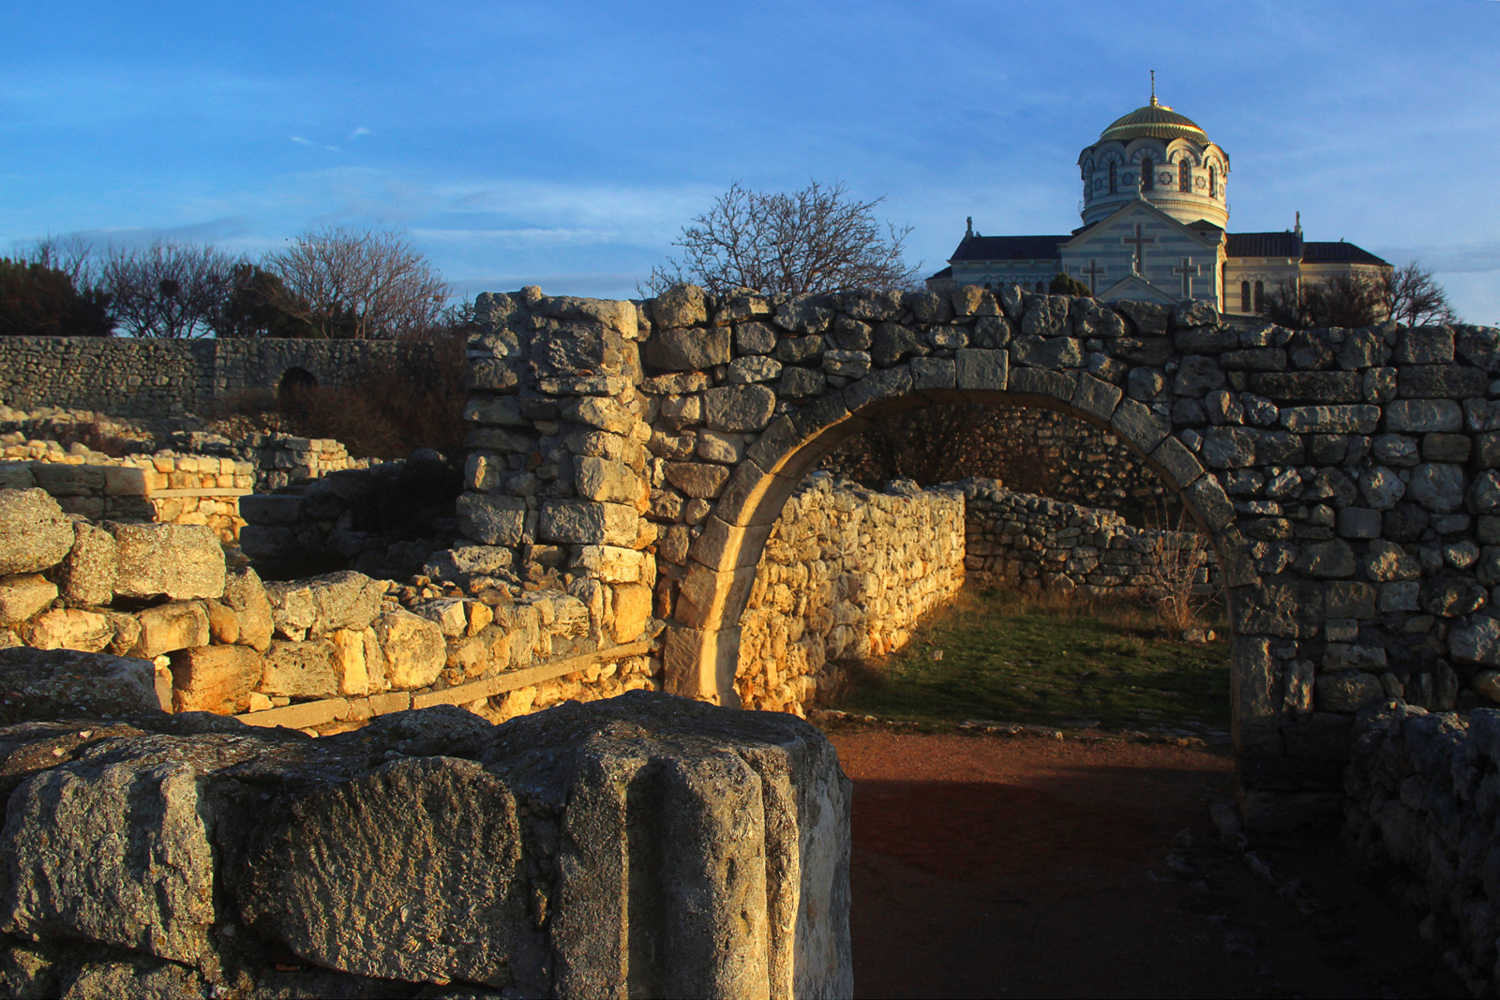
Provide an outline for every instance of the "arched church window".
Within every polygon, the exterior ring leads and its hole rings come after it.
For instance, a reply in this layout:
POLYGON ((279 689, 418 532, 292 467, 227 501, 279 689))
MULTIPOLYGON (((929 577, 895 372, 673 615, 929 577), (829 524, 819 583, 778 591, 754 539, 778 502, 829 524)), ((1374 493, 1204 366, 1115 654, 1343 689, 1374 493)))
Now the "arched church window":
POLYGON ((1114 162, 1110 162, 1108 168, 1108 188, 1110 194, 1116 194, 1118 189, 1117 164, 1114 162))
POLYGON ((1242 280, 1240 284, 1241 310, 1242 313, 1249 313, 1252 311, 1251 300, 1251 288, 1249 280, 1242 280))
POLYGON ((1210 197, 1217 197, 1217 172, 1215 167, 1209 166, 1208 173, 1209 193, 1210 197))
POLYGON ((1141 169, 1141 189, 1145 191, 1150 191, 1154 190, 1155 182, 1153 161, 1149 158, 1145 158, 1142 162, 1141 169))
POLYGON ((1192 170, 1191 163, 1186 158, 1179 160, 1179 191, 1186 193, 1191 192, 1192 186, 1192 170))
POLYGON ((1255 312, 1259 313, 1263 312, 1264 304, 1264 282, 1257 280, 1254 286, 1254 300, 1255 312))

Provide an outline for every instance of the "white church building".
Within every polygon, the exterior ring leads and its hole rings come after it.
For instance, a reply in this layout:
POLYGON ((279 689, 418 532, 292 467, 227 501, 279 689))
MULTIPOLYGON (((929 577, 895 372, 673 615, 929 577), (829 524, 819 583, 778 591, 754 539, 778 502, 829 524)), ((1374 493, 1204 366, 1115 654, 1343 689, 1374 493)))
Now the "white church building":
POLYGON ((1230 157, 1192 120, 1157 101, 1153 84, 1150 103, 1112 122, 1078 158, 1083 188, 1082 226, 1066 236, 981 236, 970 226, 945 269, 928 279, 930 285, 953 283, 994 287, 1011 283, 1043 292, 1058 273, 1070 274, 1102 301, 1129 299, 1171 303, 1191 299, 1206 301, 1223 314, 1254 314, 1267 294, 1282 285, 1293 288, 1340 274, 1367 274, 1376 278, 1393 265, 1351 243, 1304 241, 1299 216, 1295 228, 1284 232, 1227 233, 1230 157))

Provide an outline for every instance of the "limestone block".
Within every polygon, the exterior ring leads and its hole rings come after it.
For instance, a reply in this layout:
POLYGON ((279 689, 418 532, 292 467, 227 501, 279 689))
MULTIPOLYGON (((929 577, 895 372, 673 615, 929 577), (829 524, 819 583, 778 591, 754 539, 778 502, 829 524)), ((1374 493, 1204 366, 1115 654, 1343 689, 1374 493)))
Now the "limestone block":
POLYGON ((782 363, 772 358, 754 354, 738 358, 729 365, 723 381, 730 384, 745 384, 775 381, 781 374, 783 369, 782 363))
POLYGON ((708 315, 704 289, 690 284, 676 284, 659 294, 651 303, 651 318, 658 329, 671 329, 696 326, 707 323, 708 315))
POLYGON ((223 603, 235 612, 238 619, 239 642, 262 651, 268 648, 274 628, 271 605, 259 577, 252 568, 244 567, 228 571, 223 598, 223 603))
POLYGON ((1008 386, 1009 355, 1006 351, 973 349, 957 351, 955 374, 957 388, 961 390, 983 390, 1004 391, 1008 386))
POLYGON ((20 634, 28 646, 42 650, 65 649, 99 653, 110 645, 115 635, 115 627, 107 615, 68 608, 50 610, 22 625, 20 634))
POLYGON ((0 626, 9 625, 26 620, 49 606, 58 595, 57 587, 39 574, 24 574, 0 577, 0 626))
POLYGON ((1421 463, 1412 472, 1408 488, 1411 496, 1429 510, 1442 514, 1452 513, 1462 508, 1467 481, 1463 467, 1455 464, 1443 463, 1421 463))
POLYGON ((641 583, 626 583, 611 586, 612 613, 611 634, 614 642, 622 644, 634 641, 642 636, 652 616, 653 598, 651 588, 641 583))
POLYGON ((696 450, 699 457, 711 462, 716 462, 732 466, 742 459, 745 452, 744 442, 745 438, 741 435, 724 434, 706 429, 697 435, 696 450))
POLYGON ((711 498, 719 494, 730 475, 730 470, 727 466, 709 463, 686 463, 670 462, 665 465, 666 480, 688 497, 711 498))
POLYGON ((470 492, 466 492, 457 499, 456 511, 463 536, 486 545, 499 546, 515 546, 529 542, 535 529, 535 515, 529 512, 524 498, 470 492))
POLYGON ((1461 430, 1463 425, 1463 412, 1458 402, 1448 399, 1403 399, 1388 404, 1385 408, 1385 428, 1390 431, 1411 433, 1442 432, 1455 432, 1461 430))
POLYGON ((32 470, 37 486, 56 498, 81 497, 89 496, 102 492, 104 485, 104 473, 101 467, 44 463, 37 463, 32 470))
POLYGON ((338 629, 327 634, 326 638, 333 647, 333 663, 335 671, 339 678, 339 694, 347 696, 363 696, 371 692, 371 682, 367 654, 371 649, 379 650, 372 628, 366 628, 362 630, 338 629))
POLYGON ((898 323, 880 323, 875 329, 870 352, 873 363, 878 367, 885 368, 893 366, 905 357, 926 355, 928 350, 919 337, 908 328, 898 323))
POLYGON ((633 549, 617 546, 586 545, 580 546, 573 562, 574 566, 585 571, 588 575, 607 583, 633 583, 641 580, 646 571, 646 564, 649 557, 644 553, 633 549))
POLYGON ((705 423, 712 430, 740 433, 761 431, 770 422, 776 401, 775 393, 761 384, 714 388, 703 392, 705 423))
POLYGON ((71 603, 95 606, 108 605, 113 598, 118 569, 116 544, 113 536, 99 527, 81 521, 74 524, 75 534, 74 544, 63 561, 59 579, 63 596, 71 603))
POLYGON ((316 637, 338 628, 365 629, 380 611, 383 587, 365 575, 354 571, 342 571, 306 579, 286 582, 274 582, 264 586, 276 632, 287 639, 298 640, 310 635, 316 637))
POLYGON ((570 403, 563 407, 562 414, 564 419, 614 433, 628 434, 639 420, 635 412, 628 406, 616 400, 599 397, 589 396, 570 403))
POLYGON ((1384 699, 1384 689, 1378 677, 1368 673, 1336 673, 1319 676, 1315 683, 1315 703, 1318 709, 1331 712, 1352 713, 1384 699))
POLYGON ((29 719, 50 720, 94 714, 123 715, 157 714, 161 711, 155 688, 153 664, 147 660, 68 650, 40 650, 17 646, 0 650, 0 689, 20 695, 6 698, 11 704, 0 706, 0 719, 9 724, 29 719))
POLYGON ((729 363, 732 357, 730 328, 725 327, 704 329, 658 329, 644 346, 643 359, 648 368, 660 371, 695 371, 729 363))
POLYGON ((258 689, 261 693, 274 697, 279 696, 300 699, 317 699, 334 697, 339 693, 340 679, 334 664, 335 647, 328 639, 318 638, 306 641, 274 640, 262 659, 263 671, 258 689))
POLYGON ((453 978, 500 987, 517 982, 545 992, 547 951, 528 914, 530 892, 520 866, 521 838, 515 798, 505 783, 477 763, 449 756, 394 761, 376 771, 307 795, 272 820, 247 861, 240 892, 242 917, 311 962, 348 973, 385 979, 445 983, 453 978))
POLYGON ((149 495, 151 491, 147 482, 145 470, 126 466, 112 466, 104 468, 104 488, 106 495, 114 497, 144 497, 149 495))
POLYGON ((579 544, 609 544, 633 547, 638 535, 638 514, 634 507, 619 504, 585 501, 558 500, 544 502, 540 512, 539 536, 546 541, 579 544))
POLYGON ((207 611, 200 602, 175 602, 142 610, 135 617, 140 626, 140 635, 131 654, 149 659, 177 650, 209 645, 210 633, 207 611))
POLYGON ((1458 662, 1483 664, 1490 666, 1500 666, 1500 620, 1487 616, 1480 616, 1463 625, 1452 628, 1448 636, 1448 648, 1451 656, 1458 662))
POLYGON ((0 576, 35 572, 53 566, 62 561, 74 543, 74 528, 54 499, 41 489, 0 490, 0 576))
POLYGON ((1024 337, 1053 338, 1069 329, 1070 300, 1068 296, 1060 295, 1039 294, 1031 296, 1021 321, 1021 332, 1024 337))
POLYGON ((240 498, 240 514, 250 523, 256 525, 294 525, 301 521, 306 501, 303 496, 296 494, 252 494, 240 498))
POLYGON ((766 322, 748 321, 737 323, 734 328, 734 342, 736 351, 740 356, 753 355, 768 355, 775 350, 777 339, 777 331, 766 322))
POLYGON ((213 858, 197 774, 190 764, 167 759, 162 747, 137 752, 139 760, 78 761, 45 771, 23 783, 12 796, 10 817, 0 849, 9 860, 10 874, 5 910, 5 924, 21 935, 57 934, 100 942, 192 965, 212 960, 211 930, 214 923, 213 858))
POLYGON ((263 668, 260 653, 248 646, 214 645, 174 651, 169 659, 173 685, 172 703, 174 712, 203 711, 227 715, 248 710, 250 693, 261 684, 263 668))
POLYGON ((371 625, 383 657, 383 674, 390 689, 405 690, 424 687, 432 683, 440 674, 446 662, 446 648, 442 630, 435 624, 419 616, 403 610, 382 613, 371 625))
POLYGON ((23 462, 0 461, 0 490, 23 490, 35 488, 36 484, 29 466, 23 462))
POLYGON ((464 600, 457 598, 438 598, 413 605, 412 612, 437 625, 445 637, 455 638, 464 635, 467 631, 467 614, 464 600))
POLYGON ((213 530, 203 525, 127 524, 106 523, 105 529, 114 536, 117 552, 117 575, 113 590, 120 596, 142 598, 164 596, 177 600, 222 596, 225 584, 225 565, 222 545, 213 530))
MULTIPOLYGON (((912 389, 917 390, 932 390, 953 389, 957 387, 956 361, 948 358, 925 358, 917 357, 909 362, 912 374, 912 389)), ((1006 357, 1000 352, 1001 359, 1006 357)))

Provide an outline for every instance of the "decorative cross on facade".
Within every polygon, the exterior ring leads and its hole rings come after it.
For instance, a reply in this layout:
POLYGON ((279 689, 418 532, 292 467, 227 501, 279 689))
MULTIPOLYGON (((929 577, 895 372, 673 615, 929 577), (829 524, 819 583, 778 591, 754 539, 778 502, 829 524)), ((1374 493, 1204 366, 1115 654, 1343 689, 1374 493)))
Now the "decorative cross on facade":
POLYGON ((1193 277, 1198 276, 1201 271, 1200 266, 1192 263, 1190 257, 1183 257, 1181 265, 1172 267, 1173 273, 1181 275, 1182 281, 1182 299, 1188 299, 1192 298, 1192 283, 1193 277))
POLYGON ((1088 276, 1089 280, 1090 295, 1097 295, 1097 290, 1096 286, 1097 278, 1105 274, 1105 269, 1099 268, 1096 259, 1090 259, 1088 268, 1083 270, 1082 273, 1088 276))
POLYGON ((1133 262, 1133 269, 1137 274, 1144 275, 1145 269, 1145 248, 1147 244, 1152 244, 1156 243, 1156 237, 1144 237, 1142 224, 1135 223, 1135 237, 1122 237, 1122 244, 1133 244, 1135 248, 1135 254, 1133 262))

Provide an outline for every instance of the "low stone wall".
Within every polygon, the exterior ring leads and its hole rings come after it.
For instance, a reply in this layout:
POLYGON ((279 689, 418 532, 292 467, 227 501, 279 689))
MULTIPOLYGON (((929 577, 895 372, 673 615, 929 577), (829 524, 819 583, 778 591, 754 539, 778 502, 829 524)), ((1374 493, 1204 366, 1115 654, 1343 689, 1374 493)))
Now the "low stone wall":
MULTIPOLYGON (((304 728, 355 726, 380 714, 437 704, 459 704, 496 722, 567 699, 593 700, 636 689, 658 689, 662 670, 648 631, 649 602, 644 602, 628 642, 604 627, 602 608, 565 591, 489 578, 468 593, 455 586, 400 586, 350 571, 265 585, 251 568, 227 568, 220 542, 206 526, 94 523, 64 513, 42 490, 0 490, 0 647, 106 652, 151 661, 163 708, 237 715, 250 724, 304 728)), ((463 551, 442 556, 463 561, 463 551)))
POLYGON ((65 449, 58 441, 29 440, 15 432, 0 436, 0 489, 44 488, 66 511, 93 519, 209 526, 226 542, 236 542, 245 523, 238 503, 255 490, 266 491, 315 480, 338 471, 367 469, 382 464, 379 460, 353 459, 341 443, 331 439, 311 439, 282 435, 258 435, 243 447, 206 448, 209 453, 185 454, 165 449, 149 455, 109 456, 76 443, 65 449))
POLYGON ((446 346, 435 342, 267 339, 231 339, 171 340, 77 337, 7 337, 0 340, 0 404, 24 409, 45 405, 93 410, 121 416, 171 416, 208 412, 216 402, 238 393, 275 391, 289 371, 300 368, 321 385, 349 385, 365 373, 396 366, 416 377, 436 376, 443 366, 446 346))
POLYGON ((553 996, 848 997, 853 988, 849 929, 850 785, 828 740, 806 723, 784 715, 735 713, 644 692, 589 706, 573 705, 497 727, 456 710, 390 714, 355 734, 311 741, 296 732, 257 730, 215 717, 150 715, 150 671, 141 661, 0 649, 0 683, 57 714, 0 729, 6 811, 0 858, 7 888, 0 910, 8 935, 0 944, 0 992, 13 997, 466 997, 553 996))
POLYGON ((908 483, 892 484, 886 492, 875 492, 825 474, 814 474, 787 503, 765 546, 742 622, 736 688, 743 706, 799 714, 822 693, 831 694, 840 680, 835 660, 868 660, 903 647, 918 620, 953 596, 964 583, 964 495, 944 489, 923 491, 908 483))
POLYGON ((959 485, 967 497, 965 565, 974 582, 1078 590, 1094 596, 1153 595, 1186 587, 1203 594, 1222 592, 1223 580, 1217 558, 1207 538, 1197 533, 1134 528, 1119 513, 1008 491, 996 480, 969 480, 959 485))
POLYGON ((1445 954, 1450 966, 1465 977, 1476 996, 1500 993, 1497 937, 1500 933, 1500 743, 1500 710, 1476 709, 1466 717, 1453 713, 1428 713, 1418 707, 1392 703, 1381 710, 1361 713, 1346 774, 1346 835, 1355 856, 1368 867, 1388 875, 1397 872, 1396 888, 1408 903, 1427 914, 1422 935, 1452 946, 1445 954))

